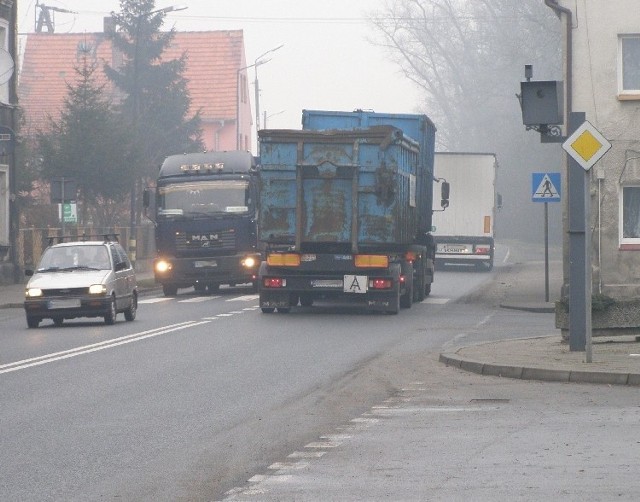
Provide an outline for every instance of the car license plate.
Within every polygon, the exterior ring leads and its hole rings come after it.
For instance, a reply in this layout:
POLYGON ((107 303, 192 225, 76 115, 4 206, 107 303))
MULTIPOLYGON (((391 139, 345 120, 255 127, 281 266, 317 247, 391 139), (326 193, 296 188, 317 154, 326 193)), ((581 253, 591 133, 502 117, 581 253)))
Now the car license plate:
POLYGON ((195 261, 194 265, 196 268, 213 267, 217 267, 217 262, 214 260, 210 260, 206 261, 195 261))
POLYGON ((464 245, 442 244, 438 244, 437 248, 437 252, 442 253, 468 253, 469 251, 468 246, 464 245))
POLYGON ((367 292, 368 284, 368 277, 359 275, 344 275, 344 293, 351 293, 362 294, 367 292))
POLYGON ((310 283, 311 287, 316 288, 343 288, 343 281, 339 279, 335 280, 311 280, 310 283))
POLYGON ((49 309, 57 309, 74 308, 78 308, 82 305, 79 299, 62 299, 60 300, 53 300, 49 301, 48 305, 49 309))

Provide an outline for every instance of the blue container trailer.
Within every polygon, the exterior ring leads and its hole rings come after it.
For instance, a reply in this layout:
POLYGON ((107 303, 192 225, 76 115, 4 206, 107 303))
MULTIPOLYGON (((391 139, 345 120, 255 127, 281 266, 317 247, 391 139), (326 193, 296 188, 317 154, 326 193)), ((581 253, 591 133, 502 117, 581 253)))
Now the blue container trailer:
POLYGON ((432 206, 433 158, 435 127, 425 115, 376 114, 372 112, 339 112, 303 111, 303 130, 260 130, 259 202, 258 237, 265 247, 265 256, 259 271, 260 306, 263 312, 287 312, 296 305, 310 306, 319 299, 354 300, 371 310, 395 313, 430 294, 434 273, 434 244, 430 234, 432 206))

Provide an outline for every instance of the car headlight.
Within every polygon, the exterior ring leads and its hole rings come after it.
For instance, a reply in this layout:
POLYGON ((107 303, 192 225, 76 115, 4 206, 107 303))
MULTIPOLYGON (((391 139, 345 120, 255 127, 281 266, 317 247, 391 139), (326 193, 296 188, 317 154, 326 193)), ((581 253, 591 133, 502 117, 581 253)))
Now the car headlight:
POLYGON ((40 297, 44 294, 40 288, 27 288, 25 292, 25 296, 28 298, 33 298, 40 297))
POLYGON ((247 257, 242 261, 242 265, 247 268, 252 268, 256 265, 256 261, 254 257, 247 257))
POLYGON ((99 295, 107 293, 106 292, 106 286, 102 284, 94 284, 89 287, 89 294, 95 295, 99 295))
POLYGON ((172 269, 172 264, 168 261, 161 259, 162 260, 158 260, 155 264, 155 268, 156 272, 160 273, 164 273, 172 269))

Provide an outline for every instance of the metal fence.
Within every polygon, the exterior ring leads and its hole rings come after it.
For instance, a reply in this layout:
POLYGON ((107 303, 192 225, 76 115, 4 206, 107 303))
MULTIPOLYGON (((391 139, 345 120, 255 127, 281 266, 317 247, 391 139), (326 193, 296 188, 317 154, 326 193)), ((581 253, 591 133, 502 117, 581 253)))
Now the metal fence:
MULTIPOLYGON (((64 236, 80 240, 89 236, 99 236, 107 234, 116 235, 118 240, 128 252, 132 261, 136 261, 136 269, 145 271, 155 254, 154 227, 147 224, 136 228, 136 246, 133 250, 129 245, 131 233, 130 227, 115 226, 111 227, 72 226, 65 226, 64 236)), ((34 268, 39 261, 42 253, 49 243, 50 238, 63 236, 62 228, 48 227, 50 228, 27 228, 19 230, 16 245, 16 253, 17 265, 22 269, 34 268)))

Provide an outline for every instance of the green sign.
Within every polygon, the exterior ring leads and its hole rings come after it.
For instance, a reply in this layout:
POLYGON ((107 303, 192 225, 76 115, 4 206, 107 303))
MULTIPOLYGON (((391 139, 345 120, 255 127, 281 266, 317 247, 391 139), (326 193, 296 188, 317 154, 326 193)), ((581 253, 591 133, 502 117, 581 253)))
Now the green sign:
POLYGON ((77 207, 75 203, 63 203, 62 206, 62 215, 64 223, 77 223, 77 207))

